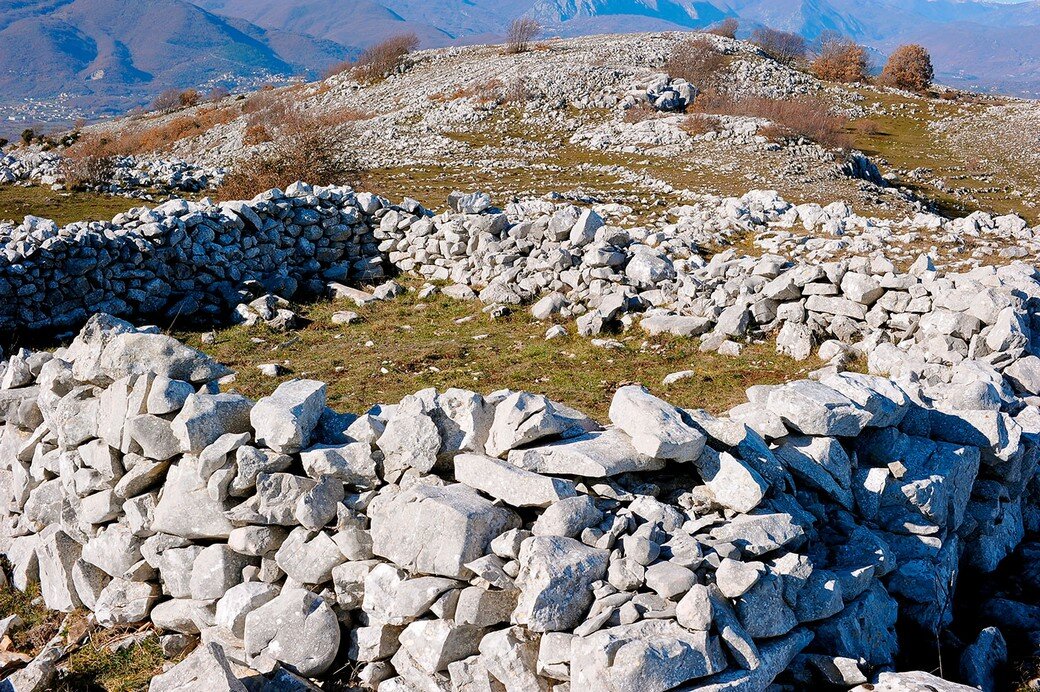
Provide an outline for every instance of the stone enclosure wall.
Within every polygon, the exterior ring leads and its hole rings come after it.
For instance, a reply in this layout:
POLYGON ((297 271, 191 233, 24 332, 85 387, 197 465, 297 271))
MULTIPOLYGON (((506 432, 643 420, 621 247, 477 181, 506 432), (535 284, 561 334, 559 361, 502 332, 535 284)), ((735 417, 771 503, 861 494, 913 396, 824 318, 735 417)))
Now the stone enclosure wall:
POLYGON ((382 275, 377 248, 368 225, 366 211, 380 204, 370 195, 355 195, 350 189, 326 188, 313 195, 310 186, 293 185, 285 195, 277 190, 248 202, 230 202, 218 206, 173 200, 151 210, 141 207, 119 215, 111 222, 80 222, 59 229, 53 222, 30 218, 4 235, 5 261, 0 264, 0 328, 76 330, 96 311, 134 318, 197 319, 212 322, 226 321, 233 307, 252 299, 254 293, 274 293, 291 297, 300 285, 320 293, 328 280, 348 281, 369 280, 382 275))
POLYGON ((750 402, 721 417, 674 407, 636 386, 621 387, 611 402, 608 427, 538 394, 425 390, 357 416, 329 410, 322 382, 293 380, 256 402, 214 387, 227 369, 171 338, 101 314, 92 318, 69 347, 50 353, 20 353, 5 364, 0 393, 1 550, 12 566, 15 587, 39 580, 47 607, 61 611, 87 607, 103 627, 150 622, 168 637, 200 635, 203 643, 185 661, 153 680, 151 690, 171 690, 204 678, 213 690, 240 690, 245 677, 322 677, 356 662, 360 683, 383 690, 763 690, 778 676, 802 689, 859 685, 892 665, 898 649, 897 619, 933 633, 948 620, 960 570, 991 571, 1036 522, 1034 482, 1040 414, 1015 395, 995 410, 958 410, 940 407, 917 386, 845 372, 749 391, 750 402))

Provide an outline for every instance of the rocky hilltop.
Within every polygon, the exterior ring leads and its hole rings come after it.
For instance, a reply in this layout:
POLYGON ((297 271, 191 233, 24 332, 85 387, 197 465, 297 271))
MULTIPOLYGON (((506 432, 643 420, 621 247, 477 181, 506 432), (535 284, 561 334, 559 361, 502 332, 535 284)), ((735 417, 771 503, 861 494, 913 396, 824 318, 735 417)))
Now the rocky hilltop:
MULTIPOLYGON (((660 71, 679 37, 648 36, 561 41, 539 55, 493 56, 488 47, 420 53, 383 83, 362 86, 347 75, 250 99, 292 99, 322 114, 353 108, 351 147, 382 180, 417 186, 397 196, 299 181, 237 202, 179 197, 208 190, 248 151, 253 105, 160 153, 119 159, 105 190, 174 198, 99 221, 60 225, 37 217, 0 225, 0 320, 7 356, 0 366, 0 587, 30 594, 66 618, 29 658, 0 647, 1 689, 43 691, 60 683, 71 652, 92 632, 121 631, 136 645, 149 640, 169 661, 150 679, 149 690, 592 691, 1007 690, 1040 637, 1036 532, 1040 529, 1040 281, 1035 194, 965 181, 940 201, 935 173, 898 168, 874 152, 841 150, 800 138, 772 138, 762 117, 718 116, 714 128, 690 133, 682 110, 696 98, 696 85, 660 71), (747 388, 745 401, 723 411, 709 400, 679 407, 629 379, 606 388, 599 420, 539 392, 540 372, 523 388, 476 392, 470 379, 345 412, 332 405, 330 384, 364 385, 330 363, 353 356, 349 345, 328 344, 323 371, 290 375, 267 363, 278 383, 249 398, 231 370, 204 352, 223 328, 243 330, 257 359, 263 335, 280 334, 276 350, 289 353, 309 326, 299 313, 315 301, 332 300, 331 321, 348 331, 364 308, 412 293, 464 303, 485 320, 528 314, 546 348, 577 337, 624 358, 626 342, 668 337, 732 359, 764 342, 792 361, 819 362, 809 377, 747 388), (483 166, 503 185, 428 201, 464 169, 483 166), (185 323, 201 332, 200 351, 163 331, 185 323), (521 79, 528 94, 519 105, 503 96, 506 81, 521 79), (712 161, 710 182, 689 180, 712 161)), ((1030 102, 974 103, 948 111, 934 101, 879 89, 830 86, 767 59, 747 44, 710 38, 728 53, 728 79, 748 93, 832 98, 837 108, 892 114, 911 109, 933 136, 993 136, 993 161, 1030 160, 997 135, 1037 113, 1030 102)), ((4 184, 61 183, 61 156, 19 151, 0 161, 4 184)), ((209 106, 97 127, 92 133, 157 127, 209 106)), ((0 639, 26 625, 16 614, 0 620, 0 639)), ((697 360, 664 384, 696 376, 697 360)))

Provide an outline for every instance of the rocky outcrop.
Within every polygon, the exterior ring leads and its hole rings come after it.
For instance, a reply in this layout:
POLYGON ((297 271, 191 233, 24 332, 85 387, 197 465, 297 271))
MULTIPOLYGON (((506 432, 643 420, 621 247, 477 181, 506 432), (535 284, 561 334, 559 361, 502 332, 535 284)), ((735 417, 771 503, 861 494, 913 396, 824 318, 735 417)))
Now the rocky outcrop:
MULTIPOLYGON (((1040 419, 1030 401, 1010 393, 996 408, 954 409, 928 396, 925 386, 848 372, 749 391, 750 402, 720 417, 675 407, 635 385, 615 392, 607 427, 541 396, 510 392, 423 391, 356 416, 330 410, 321 382, 291 381, 257 402, 215 390, 224 368, 170 339, 106 316, 94 316, 70 346, 52 353, 24 353, 4 365, 0 477, 3 524, 0 543, 18 588, 38 579, 47 607, 67 611, 85 606, 104 627, 149 622, 162 632, 201 636, 203 644, 181 664, 153 681, 152 690, 179 689, 200 680, 213 690, 239 690, 243 677, 260 675, 322 677, 349 660, 363 685, 385 689, 765 689, 776 679, 807 689, 829 682, 853 687, 890 668, 900 647, 896 622, 933 634, 949 622, 961 571, 990 572, 1019 541, 1036 514, 1032 502, 1040 419)), ((884 675, 885 686, 916 684, 917 677, 884 675)))

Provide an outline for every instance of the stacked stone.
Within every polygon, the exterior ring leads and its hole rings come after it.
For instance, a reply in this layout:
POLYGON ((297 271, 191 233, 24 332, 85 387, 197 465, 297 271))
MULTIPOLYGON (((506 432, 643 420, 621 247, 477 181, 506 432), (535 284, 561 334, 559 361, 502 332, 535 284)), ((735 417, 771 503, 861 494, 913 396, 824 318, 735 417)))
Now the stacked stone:
POLYGON ((0 153, 0 184, 30 181, 45 184, 52 184, 58 182, 61 177, 60 170, 61 156, 52 152, 29 152, 24 154, 6 154, 0 153))
POLYGON ((39 579, 47 607, 65 612, 85 606, 103 627, 151 622, 169 644, 198 636, 202 643, 188 659, 153 681, 152 690, 180 689, 192 680, 218 681, 209 689, 241 690, 241 679, 265 675, 291 686, 356 662, 362 684, 384 690, 764 690, 778 677, 800 686, 861 684, 894 664, 898 616, 933 632, 949 620, 958 564, 985 570, 1019 539, 991 502, 1029 484, 1036 470, 1036 406, 1018 412, 942 410, 917 391, 880 377, 848 373, 749 391, 750 401, 721 418, 672 406, 637 386, 621 387, 611 402, 608 427, 543 396, 519 392, 422 391, 356 417, 329 409, 322 382, 292 380, 256 402, 215 387, 227 369, 167 336, 99 314, 68 347, 52 354, 21 352, 5 363, 0 381, 0 483, 3 522, 0 543, 18 589, 39 579))
MULTIPOLYGON (((160 159, 131 156, 118 156, 112 160, 111 184, 104 186, 104 191, 122 194, 145 191, 190 192, 199 192, 219 186, 226 175, 226 168, 196 165, 177 158, 160 159)), ((63 156, 54 152, 30 151, 17 151, 7 154, 0 154, 0 183, 30 182, 45 185, 55 185, 65 182, 62 168, 63 156)))
POLYGON ((135 190, 155 190, 189 192, 199 192, 219 187, 227 173, 226 169, 219 167, 209 167, 196 165, 180 159, 147 159, 131 156, 120 156, 113 163, 110 191, 120 193, 135 190))
POLYGON ((268 292, 290 299, 299 287, 315 293, 323 291, 326 282, 371 279, 382 275, 382 265, 366 219, 381 205, 377 198, 345 188, 325 188, 296 183, 284 193, 275 189, 250 201, 217 205, 174 200, 152 209, 136 208, 115 217, 112 223, 80 222, 59 229, 55 223, 29 217, 18 227, 0 228, 5 261, 0 264, 0 292, 6 299, 0 307, 0 326, 7 329, 78 329, 95 310, 138 319, 177 317, 225 323, 235 306, 268 292))

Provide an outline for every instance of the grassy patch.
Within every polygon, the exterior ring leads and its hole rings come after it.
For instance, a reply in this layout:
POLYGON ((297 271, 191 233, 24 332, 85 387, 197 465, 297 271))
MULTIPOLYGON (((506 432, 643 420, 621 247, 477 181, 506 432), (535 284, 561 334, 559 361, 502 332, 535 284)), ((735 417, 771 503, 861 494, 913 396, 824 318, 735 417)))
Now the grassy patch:
POLYGON ((149 637, 139 644, 135 644, 119 651, 112 651, 107 647, 108 643, 118 638, 119 634, 101 630, 98 637, 92 639, 69 656, 60 675, 55 688, 57 692, 103 691, 108 692, 135 692, 147 690, 151 678, 160 673, 165 660, 156 636, 149 637))
POLYGON ((17 615, 24 621, 9 633, 15 651, 31 655, 35 655, 58 631, 64 617, 63 613, 47 610, 40 596, 39 585, 34 583, 24 592, 10 586, 0 589, 0 617, 6 617, 10 615, 17 615))
POLYGON ((866 99, 863 106, 884 108, 885 115, 871 114, 865 120, 870 121, 870 127, 853 130, 855 145, 870 157, 885 159, 891 167, 908 170, 927 168, 933 171, 928 178, 945 180, 948 186, 944 190, 931 183, 904 179, 898 183, 935 202, 941 214, 952 217, 961 216, 979 210, 1000 213, 1016 212, 1028 219, 1038 219, 1036 212, 1025 207, 1021 193, 1035 189, 1038 182, 1037 172, 1032 166, 1024 165, 1008 152, 987 147, 983 157, 977 149, 967 148, 952 138, 962 127, 986 128, 989 117, 986 104, 962 103, 932 100, 872 89, 858 89, 866 99), (935 121, 958 119, 961 124, 948 131, 939 131, 930 126, 935 121))
MULTIPOLYGON (((153 636, 119 651, 111 651, 107 645, 126 636, 126 630, 95 630, 87 641, 61 661, 53 689, 59 692, 137 692, 147 690, 149 681, 160 672, 165 661, 157 639, 153 636)), ((48 610, 40 597, 39 584, 32 583, 24 593, 10 586, 0 589, 0 617, 18 615, 24 622, 9 632, 13 651, 31 656, 38 654, 45 644, 62 631, 68 642, 78 641, 88 627, 87 620, 77 613, 70 620, 68 631, 61 629, 66 617, 64 613, 48 610)))
POLYGON ((754 384, 777 383, 800 377, 820 365, 817 361, 797 362, 776 354, 773 343, 750 344, 739 358, 699 353, 699 340, 670 337, 648 337, 638 329, 616 336, 625 348, 616 350, 594 346, 591 340, 576 335, 573 324, 568 324, 569 336, 546 342, 543 335, 548 325, 534 320, 525 308, 517 308, 512 315, 494 320, 482 313, 478 302, 463 302, 440 296, 421 301, 414 291, 397 299, 360 308, 346 301, 321 302, 299 308, 299 313, 314 321, 307 327, 291 334, 276 333, 264 326, 230 328, 218 332, 215 345, 202 344, 199 333, 180 333, 176 335, 238 370, 233 388, 253 398, 269 394, 279 382, 299 376, 327 381, 330 405, 338 409, 360 413, 376 403, 392 403, 420 389, 460 387, 486 393, 503 388, 533 391, 573 406, 604 422, 613 391, 622 384, 640 382, 675 405, 721 412, 745 400, 745 389, 754 384), (329 319, 336 310, 353 310, 364 318, 355 325, 333 325, 329 319), (256 365, 277 362, 289 370, 283 378, 261 376, 256 365), (682 370, 696 370, 696 376, 665 387, 660 383, 667 374, 682 370))
POLYGON ((55 220, 60 226, 76 221, 106 221, 134 206, 139 206, 141 202, 122 197, 86 192, 55 191, 41 186, 0 185, 0 220, 12 220, 19 223, 27 214, 55 220))

